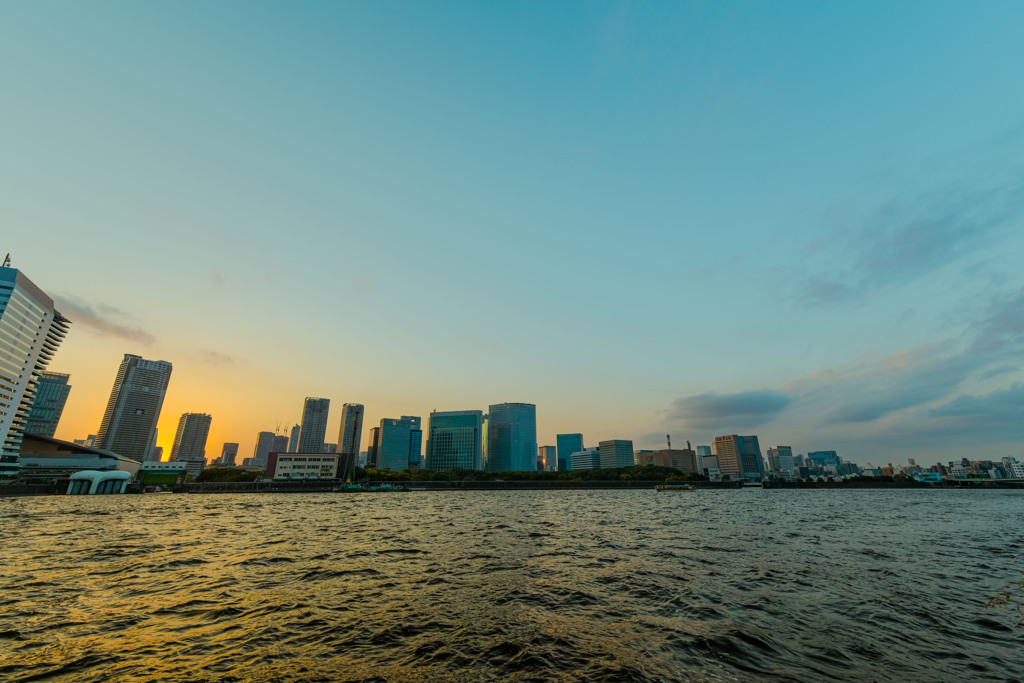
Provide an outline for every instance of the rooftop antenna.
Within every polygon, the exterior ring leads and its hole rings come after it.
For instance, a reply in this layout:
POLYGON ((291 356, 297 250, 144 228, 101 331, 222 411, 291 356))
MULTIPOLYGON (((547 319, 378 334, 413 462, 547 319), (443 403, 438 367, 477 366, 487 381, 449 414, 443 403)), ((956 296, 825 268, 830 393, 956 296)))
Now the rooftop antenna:
POLYGON ((4 268, 10 267, 11 262, 10 259, 10 253, 8 252, 3 262, 2 267, 6 267, 4 268))
POLYGON ((668 450, 671 450, 671 439, 670 435, 667 434, 666 436, 668 445, 668 450))

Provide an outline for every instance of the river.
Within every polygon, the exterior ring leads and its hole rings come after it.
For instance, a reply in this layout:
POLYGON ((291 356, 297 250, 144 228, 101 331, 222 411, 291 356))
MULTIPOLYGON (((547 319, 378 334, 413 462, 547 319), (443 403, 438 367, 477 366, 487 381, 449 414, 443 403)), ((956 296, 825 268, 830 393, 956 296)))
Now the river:
POLYGON ((659 493, 644 490, 514 491, 26 497, 0 499, 0 679, 67 681, 488 681, 754 681, 935 681, 1024 680, 1024 627, 1012 629, 1016 613, 983 609, 1001 585, 1024 577, 1024 492, 991 490, 746 490, 659 493))

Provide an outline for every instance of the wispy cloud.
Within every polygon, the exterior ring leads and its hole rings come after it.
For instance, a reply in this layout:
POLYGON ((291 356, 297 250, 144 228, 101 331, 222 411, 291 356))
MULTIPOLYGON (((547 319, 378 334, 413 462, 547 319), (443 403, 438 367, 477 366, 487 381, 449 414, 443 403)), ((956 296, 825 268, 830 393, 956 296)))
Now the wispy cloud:
POLYGON ((791 273, 797 299, 808 305, 825 306, 856 302, 860 298, 891 285, 906 283, 965 258, 991 242, 990 238, 1000 231, 1012 229, 1019 221, 1024 202, 1024 184, 1016 174, 1011 181, 982 187, 949 188, 915 197, 893 200, 861 220, 845 220, 842 225, 834 227, 828 241, 816 240, 804 246, 801 273, 791 273), (821 266, 807 267, 810 256, 821 266))
MULTIPOLYGON (((1018 381, 1024 350, 1024 289, 996 294, 973 322, 969 320, 960 335, 883 356, 867 355, 846 364, 821 369, 771 388, 727 394, 708 392, 675 399, 667 409, 667 426, 682 426, 699 438, 756 428, 772 423, 772 431, 801 435, 832 446, 847 445, 867 453, 894 448, 923 448, 970 444, 1021 443, 1024 439, 1020 416, 1024 413, 1024 385, 1018 381), (975 396, 964 391, 984 385, 989 391, 975 396), (1002 378, 1007 387, 991 389, 988 385, 1002 378)), ((864 455, 849 453, 854 458, 866 459, 864 455)))
POLYGON ((152 344, 155 340, 154 336, 136 325, 130 324, 133 316, 115 307, 99 303, 95 307, 75 297, 54 296, 57 309, 75 324, 80 325, 101 336, 110 336, 140 343, 147 346, 152 344))

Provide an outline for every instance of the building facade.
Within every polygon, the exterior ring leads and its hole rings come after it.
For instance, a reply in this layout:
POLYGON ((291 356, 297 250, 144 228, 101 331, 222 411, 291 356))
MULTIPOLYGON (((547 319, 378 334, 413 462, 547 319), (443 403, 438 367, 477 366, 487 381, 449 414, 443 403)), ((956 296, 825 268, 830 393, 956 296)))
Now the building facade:
POLYGON ((327 428, 330 399, 311 397, 307 397, 304 402, 303 414, 297 451, 305 453, 314 452, 322 452, 327 428))
POLYGON ((381 420, 376 436, 376 468, 381 469, 388 469, 399 471, 419 467, 422 454, 422 439, 421 418, 412 416, 403 416, 398 419, 385 418, 381 420))
POLYGON ((151 361, 132 354, 125 354, 118 370, 96 440, 96 447, 142 462, 149 459, 156 440, 156 429, 172 370, 172 364, 165 361, 151 361))
POLYGON ((20 448, 31 408, 35 398, 39 380, 69 329, 70 321, 54 309, 53 300, 17 269, 0 266, 0 439, 0 481, 9 480, 17 476, 20 448))
POLYGON ((200 413, 185 413, 180 417, 170 457, 174 461, 205 461, 206 446, 212 419, 211 415, 200 413))
POLYGON ((716 437, 713 446, 714 453, 718 461, 718 466, 723 476, 727 475, 733 479, 739 478, 762 481, 764 474, 763 463, 757 436, 726 435, 716 437))
POLYGON ((216 464, 229 467, 234 467, 236 464, 236 460, 239 448, 239 444, 234 442, 225 442, 222 448, 222 452, 219 458, 217 459, 216 464))
POLYGON ((368 447, 365 463, 365 467, 377 467, 377 455, 378 451, 380 427, 374 427, 370 429, 368 447))
POLYGON ((568 455, 569 465, 571 471, 576 471, 600 468, 600 454, 598 448, 594 447, 584 449, 568 455))
POLYGON ((489 406, 486 429, 487 433, 485 460, 486 470, 493 472, 516 471, 535 471, 538 448, 536 436, 536 408, 534 404, 520 403, 504 403, 489 406))
POLYGON ((344 403, 343 407, 338 440, 338 452, 342 455, 340 468, 342 473, 348 473, 354 470, 356 459, 361 449, 361 433, 364 416, 364 405, 356 403, 344 403))
POLYGON ((634 464, 633 444, 631 440, 606 440, 600 442, 598 447, 600 467, 605 469, 616 468, 629 467, 634 464))
POLYGON ((429 418, 425 468, 433 470, 452 470, 458 468, 479 470, 483 469, 483 412, 478 410, 466 411, 433 411, 429 418))
POLYGON ((538 450, 538 471, 557 471, 557 450, 556 446, 540 446, 538 450))
POLYGON ((583 438, 582 434, 577 433, 575 434, 560 434, 556 435, 556 446, 558 465, 558 471, 566 471, 571 470, 571 455, 583 450, 583 438))
POLYGON ((301 426, 298 423, 291 428, 288 441, 287 452, 297 452, 299 441, 301 430, 301 426))
POLYGON ((791 446, 775 446, 769 448, 767 452, 767 457, 770 471, 773 475, 787 479, 791 479, 795 477, 795 472, 796 468, 791 446))
POLYGON ((48 372, 39 372, 39 381, 35 397, 26 421, 25 432, 31 434, 46 437, 53 437, 55 433, 71 388, 68 374, 48 372))
POLYGON ((338 474, 338 466, 340 455, 336 453, 303 453, 271 453, 269 457, 266 472, 266 478, 296 480, 337 479, 338 474))
POLYGON ((252 461, 252 466, 262 468, 266 468, 269 454, 273 451, 274 441, 276 436, 273 432, 263 431, 258 433, 252 461))

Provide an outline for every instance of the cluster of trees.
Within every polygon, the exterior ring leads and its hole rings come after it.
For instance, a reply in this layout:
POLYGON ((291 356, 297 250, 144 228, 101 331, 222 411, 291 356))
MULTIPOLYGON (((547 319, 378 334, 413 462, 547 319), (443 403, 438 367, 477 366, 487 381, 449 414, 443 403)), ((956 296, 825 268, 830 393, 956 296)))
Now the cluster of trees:
POLYGON ((210 467, 203 470, 194 481, 199 482, 247 482, 254 481, 263 477, 264 471, 260 470, 256 471, 248 471, 236 468, 214 467, 210 467))
POLYGON ((396 471, 388 469, 366 468, 356 468, 354 481, 378 481, 401 482, 432 481, 594 481, 635 480, 657 482, 690 481, 706 478, 691 474, 686 474, 674 468, 650 465, 619 468, 593 469, 564 472, 528 471, 493 472, 458 468, 451 470, 408 470, 396 471))

